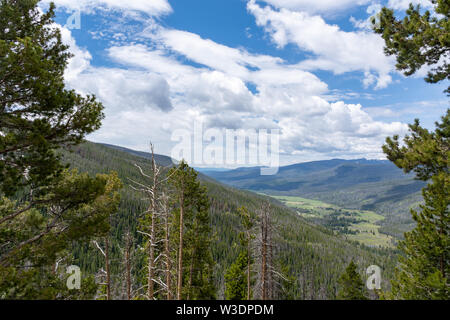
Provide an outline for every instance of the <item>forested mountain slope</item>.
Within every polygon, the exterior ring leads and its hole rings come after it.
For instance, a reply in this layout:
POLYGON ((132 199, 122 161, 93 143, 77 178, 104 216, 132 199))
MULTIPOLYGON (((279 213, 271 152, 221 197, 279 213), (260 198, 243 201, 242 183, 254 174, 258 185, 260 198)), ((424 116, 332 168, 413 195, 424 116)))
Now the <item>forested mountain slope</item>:
MULTIPOLYGON (((213 256, 217 264, 215 268, 215 280, 218 290, 218 297, 223 299, 224 285, 223 275, 225 271, 235 259, 237 254, 234 243, 238 242, 239 219, 236 213, 238 207, 245 206, 251 210, 257 210, 264 201, 271 201, 272 212, 277 222, 277 254, 281 265, 287 266, 289 274, 295 279, 290 290, 293 296, 298 299, 334 299, 337 291, 337 280, 352 258, 360 266, 361 272, 374 263, 383 269, 383 288, 387 287, 395 262, 395 255, 393 251, 385 249, 368 248, 337 235, 325 228, 313 225, 300 218, 296 212, 284 206, 274 199, 223 185, 200 174, 203 184, 207 187, 211 203, 211 222, 214 233, 213 256)), ((138 217, 148 208, 148 204, 142 200, 142 196, 131 189, 129 185, 129 179, 144 182, 134 164, 138 164, 144 168, 149 169, 148 154, 126 150, 120 148, 87 142, 80 146, 73 148, 71 152, 64 151, 63 156, 65 161, 74 167, 92 174, 116 171, 124 184, 119 212, 113 219, 113 228, 111 234, 113 241, 112 253, 113 257, 112 268, 114 272, 113 285, 118 288, 122 286, 120 248, 125 229, 130 228, 138 242, 142 240, 136 231, 138 217)), ((103 260, 98 251, 91 244, 74 248, 76 261, 86 272, 95 273, 102 267, 103 260)), ((135 286, 138 286, 143 262, 137 259, 134 271, 135 286)), ((168 164, 169 158, 162 156, 163 164, 168 164)))
POLYGON ((308 162, 281 167, 276 175, 270 176, 260 176, 260 168, 241 168, 229 171, 221 172, 208 171, 207 174, 214 179, 238 188, 250 190, 272 195, 297 196, 324 201, 349 209, 368 210, 374 211, 384 216, 384 220, 380 223, 382 227, 381 231, 394 236, 399 237, 413 226, 409 208, 417 206, 422 200, 421 189, 426 184, 422 181, 414 180, 414 174, 406 174, 389 161, 360 159, 352 160, 333 159, 331 160, 308 162))

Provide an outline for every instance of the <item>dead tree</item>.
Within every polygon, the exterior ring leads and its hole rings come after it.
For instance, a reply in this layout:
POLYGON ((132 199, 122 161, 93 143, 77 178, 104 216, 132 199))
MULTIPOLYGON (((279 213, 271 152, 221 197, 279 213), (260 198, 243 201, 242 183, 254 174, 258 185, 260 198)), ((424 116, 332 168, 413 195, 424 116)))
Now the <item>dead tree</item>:
POLYGON ((104 257, 105 261, 105 270, 101 269, 101 274, 103 274, 105 278, 106 278, 104 283, 100 283, 106 286, 106 300, 111 300, 111 276, 110 272, 109 249, 110 244, 109 243, 109 238, 105 236, 104 242, 105 240, 105 249, 103 250, 97 241, 93 241, 94 244, 104 257))
POLYGON ((164 232, 164 258, 165 270, 164 268, 165 276, 165 281, 167 296, 167 300, 173 300, 172 283, 172 279, 173 265, 171 257, 170 242, 171 237, 170 233, 171 227, 171 214, 169 204, 169 197, 163 191, 161 198, 161 210, 163 214, 164 232))
POLYGON ((276 247, 274 239, 278 232, 278 231, 272 217, 270 203, 268 202, 263 204, 258 213, 258 225, 259 233, 256 237, 257 260, 259 265, 258 278, 256 287, 259 299, 264 300, 274 299, 277 293, 282 285, 282 281, 290 281, 278 270, 280 269, 275 262, 276 247))
POLYGON ((139 171, 142 177, 151 181, 151 185, 146 185, 130 179, 133 184, 131 187, 135 190, 145 193, 150 204, 147 212, 149 220, 148 230, 142 231, 138 231, 148 237, 147 258, 148 262, 147 269, 148 274, 147 279, 147 297, 150 301, 154 299, 155 269, 156 271, 155 260, 155 255, 157 243, 156 235, 157 233, 156 226, 157 228, 158 210, 158 185, 161 169, 156 163, 153 146, 151 143, 150 145, 152 156, 151 161, 152 175, 147 175, 139 165, 135 164, 139 171))
POLYGON ((266 206, 261 209, 260 214, 261 214, 260 218, 261 238, 261 270, 260 274, 261 288, 261 300, 267 300, 269 292, 269 274, 270 248, 271 244, 269 241, 270 238, 269 233, 269 220, 268 213, 270 206, 266 206))
POLYGON ((162 242, 169 243, 169 229, 170 220, 168 216, 170 213, 167 200, 161 201, 163 185, 169 177, 161 179, 164 168, 157 165, 155 157, 154 148, 150 143, 151 155, 151 165, 152 175, 146 174, 139 165, 135 164, 138 169, 140 174, 143 178, 151 181, 151 185, 148 185, 129 179, 132 183, 131 188, 136 191, 144 193, 149 203, 149 207, 145 214, 148 224, 145 230, 138 230, 138 232, 144 235, 148 238, 147 257, 148 264, 147 267, 147 298, 151 300, 155 299, 155 284, 157 284, 169 292, 168 298, 171 298, 171 283, 167 284, 157 276, 158 268, 158 264, 161 264, 163 260, 168 264, 168 260, 162 259, 165 254, 166 249, 158 250, 162 242), (167 234, 165 239, 159 239, 158 236, 163 233, 167 234), (161 202, 165 203, 166 208, 162 208, 161 202), (164 225, 166 230, 162 230, 164 225))
MULTIPOLYGON (((184 229, 184 189, 183 189, 182 190, 179 200, 180 206, 180 211, 179 234, 179 242, 178 259, 177 282, 177 300, 181 300, 182 298, 183 271, 183 251, 184 229)), ((184 188, 183 181, 182 184, 182 188, 183 188, 184 188)))

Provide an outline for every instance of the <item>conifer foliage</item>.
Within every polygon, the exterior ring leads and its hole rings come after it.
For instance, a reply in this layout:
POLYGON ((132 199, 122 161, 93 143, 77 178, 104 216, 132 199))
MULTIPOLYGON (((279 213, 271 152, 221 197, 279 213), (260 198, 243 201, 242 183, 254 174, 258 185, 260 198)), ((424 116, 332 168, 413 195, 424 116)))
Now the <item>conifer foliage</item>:
POLYGON ((178 166, 169 170, 168 177, 169 175, 168 184, 172 191, 173 199, 174 230, 171 234, 176 234, 175 242, 178 249, 177 272, 177 292, 176 296, 178 300, 185 299, 211 299, 215 298, 215 289, 212 280, 214 262, 212 258, 210 247, 212 239, 209 212, 209 199, 207 195, 206 187, 202 186, 197 178, 197 172, 183 161, 178 166))
POLYGON ((140 175, 150 184, 144 184, 130 179, 132 189, 138 191, 144 195, 148 208, 141 216, 138 233, 144 235, 145 265, 145 284, 141 287, 146 289, 146 293, 137 295, 150 300, 159 299, 195 300, 200 299, 215 299, 215 288, 212 281, 214 264, 211 252, 211 246, 212 238, 209 211, 209 200, 205 187, 201 185, 197 178, 197 172, 191 168, 183 161, 169 169, 156 164, 152 146, 152 152, 151 167, 151 173, 146 173, 144 169, 136 164, 140 175))
MULTIPOLYGON (((435 14, 429 11, 421 12, 420 5, 415 6, 411 3, 403 19, 397 19, 393 10, 388 8, 383 8, 379 15, 379 21, 373 20, 375 32, 381 34, 386 43, 385 52, 388 55, 395 55, 397 59, 397 69, 404 72, 407 77, 415 73, 424 66, 432 66, 425 80, 430 83, 436 83, 441 81, 450 79, 450 66, 448 58, 450 53, 450 21, 448 20, 450 15, 450 5, 448 0, 430 0, 434 5, 435 14)), ((450 87, 445 91, 450 95, 450 87)))
POLYGON ((436 123, 436 130, 431 132, 425 128, 421 127, 418 120, 410 128, 411 134, 404 139, 405 146, 399 147, 398 137, 388 138, 384 150, 390 160, 407 172, 414 170, 418 178, 430 182, 423 190, 424 204, 420 206, 420 210, 411 210, 412 216, 416 223, 415 229, 405 234, 405 240, 400 243, 399 247, 404 254, 400 259, 400 265, 392 284, 392 293, 394 298, 403 299, 449 299, 449 259, 450 251, 449 234, 450 178, 448 160, 450 145, 449 141, 450 133, 450 109, 440 122, 436 123))
MULTIPOLYGON (((391 297, 395 299, 450 299, 449 290, 449 190, 449 165, 448 160, 450 153, 450 109, 448 109, 441 122, 437 122, 435 131, 431 131, 421 126, 418 118, 409 127, 411 133, 404 138, 404 144, 400 146, 399 135, 387 138, 383 150, 389 159, 407 173, 414 171, 418 179, 429 182, 427 186, 422 190, 424 202, 419 211, 415 210, 410 211, 417 226, 412 231, 405 233, 405 239, 399 245, 403 255, 399 258, 400 262, 392 286, 391 297)), ((410 5, 403 20, 398 20, 391 9, 383 8, 379 16, 379 24, 374 25, 375 32, 380 33, 385 41, 385 53, 397 57, 397 70, 402 70, 408 76, 413 74, 425 65, 433 66, 425 80, 431 84, 450 79, 450 67, 448 58, 450 53, 450 3, 446 0, 431 0, 434 6, 435 15, 429 11, 421 12, 421 7, 410 5)), ((445 91, 450 95, 450 87, 445 91)))
POLYGON ((105 235, 109 228, 109 216, 116 211, 120 200, 118 193, 121 183, 116 174, 91 176, 67 170, 56 149, 80 144, 85 136, 99 128, 103 117, 103 106, 92 96, 84 97, 64 87, 64 71, 71 56, 66 45, 62 44, 60 31, 53 23, 54 5, 45 14, 39 11, 35 0, 18 1, 14 0, 0 0, 0 253, 0 297, 21 299, 92 298, 97 290, 92 278, 85 278, 82 287, 86 290, 70 291, 65 285, 65 267, 73 260, 71 249, 74 243, 85 242, 91 238, 105 235))
POLYGON ((352 260, 347 267, 345 271, 341 276, 339 280, 339 283, 341 287, 339 292, 337 298, 341 300, 367 300, 365 293, 364 283, 360 275, 357 270, 357 266, 352 260))

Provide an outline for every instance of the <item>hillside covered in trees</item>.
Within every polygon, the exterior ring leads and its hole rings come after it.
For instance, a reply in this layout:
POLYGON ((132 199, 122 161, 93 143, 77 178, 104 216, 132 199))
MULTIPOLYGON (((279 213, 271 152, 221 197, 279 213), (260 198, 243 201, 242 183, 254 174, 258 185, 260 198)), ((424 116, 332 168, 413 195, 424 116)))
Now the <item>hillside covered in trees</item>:
MULTIPOLYGON (((210 210, 211 222, 214 238, 212 245, 212 255, 215 262, 214 281, 219 299, 224 297, 224 272, 236 260, 240 228, 238 210, 242 205, 255 212, 266 201, 270 201, 278 232, 276 236, 276 248, 279 261, 285 268, 292 281, 289 286, 289 297, 297 299, 336 299, 338 288, 337 280, 347 265, 353 258, 363 269, 374 263, 383 268, 383 287, 387 289, 396 261, 395 252, 391 250, 370 248, 345 239, 324 228, 312 225, 299 217, 297 213, 273 199, 245 191, 238 190, 218 183, 206 177, 199 175, 203 185, 206 186, 211 204, 210 210)), ((123 266, 119 248, 126 230, 131 230, 137 244, 143 243, 144 239, 136 232, 139 220, 150 204, 142 199, 142 195, 134 191, 130 186, 129 179, 145 183, 135 166, 136 163, 143 168, 150 169, 150 154, 145 154, 146 158, 138 156, 107 146, 87 142, 80 146, 73 148, 73 152, 64 152, 64 159, 74 167, 92 174, 115 171, 125 184, 121 192, 121 200, 117 214, 113 216, 111 235, 113 243, 112 247, 114 276, 113 285, 116 289, 116 298, 121 296, 123 266)), ((103 259, 100 253, 90 244, 75 248, 74 264, 80 264, 85 272, 96 273, 103 265, 103 259)), ((133 269, 135 282, 133 288, 137 289, 141 286, 137 280, 143 275, 145 262, 137 258, 135 267, 133 269)), ((280 299, 287 298, 280 295, 280 299)))

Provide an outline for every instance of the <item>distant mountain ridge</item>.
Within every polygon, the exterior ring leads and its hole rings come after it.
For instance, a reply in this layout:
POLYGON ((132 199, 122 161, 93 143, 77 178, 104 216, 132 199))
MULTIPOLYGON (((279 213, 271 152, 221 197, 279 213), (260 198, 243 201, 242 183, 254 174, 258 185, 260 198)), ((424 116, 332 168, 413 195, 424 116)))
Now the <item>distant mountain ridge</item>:
POLYGON ((406 175, 394 165, 388 161, 384 160, 373 160, 359 159, 353 160, 334 159, 318 161, 307 162, 280 167, 278 173, 275 175, 264 176, 260 174, 260 167, 248 167, 225 171, 204 170, 213 178, 231 185, 246 189, 259 191, 266 190, 295 191, 299 189, 303 186, 307 186, 310 191, 312 188, 322 190, 323 188, 332 189, 337 182, 341 188, 343 184, 345 185, 352 185, 360 183, 375 182, 387 180, 413 180, 413 175, 406 175), (311 181, 313 177, 316 181, 311 181))

